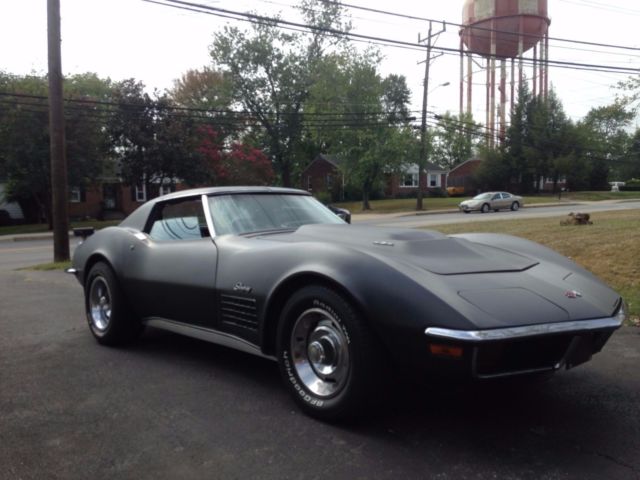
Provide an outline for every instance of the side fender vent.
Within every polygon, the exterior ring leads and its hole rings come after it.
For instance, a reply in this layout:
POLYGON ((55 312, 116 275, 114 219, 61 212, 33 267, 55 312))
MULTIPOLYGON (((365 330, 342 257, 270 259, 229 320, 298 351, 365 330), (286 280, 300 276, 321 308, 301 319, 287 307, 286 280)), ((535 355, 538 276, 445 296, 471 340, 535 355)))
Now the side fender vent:
POLYGON ((258 327, 256 298, 251 298, 241 297, 230 295, 221 295, 220 301, 221 311, 221 319, 223 323, 246 329, 253 331, 257 331, 258 327))

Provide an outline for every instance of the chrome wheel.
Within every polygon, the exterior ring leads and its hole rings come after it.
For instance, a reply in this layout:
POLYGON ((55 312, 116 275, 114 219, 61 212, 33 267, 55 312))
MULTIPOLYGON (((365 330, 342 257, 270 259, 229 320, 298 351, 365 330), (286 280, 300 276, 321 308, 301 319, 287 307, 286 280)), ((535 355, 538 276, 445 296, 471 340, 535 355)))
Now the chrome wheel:
POLYGON ((92 327, 103 333, 109 326, 111 320, 112 308, 112 296, 108 285, 103 277, 98 276, 93 279, 90 287, 89 300, 89 314, 92 325, 92 327))
POLYGON ((316 396, 325 398, 330 397, 340 392, 348 379, 350 370, 349 345, 348 339, 337 320, 326 310, 318 308, 314 308, 305 311, 297 318, 291 332, 290 344, 295 371, 302 384, 316 396))

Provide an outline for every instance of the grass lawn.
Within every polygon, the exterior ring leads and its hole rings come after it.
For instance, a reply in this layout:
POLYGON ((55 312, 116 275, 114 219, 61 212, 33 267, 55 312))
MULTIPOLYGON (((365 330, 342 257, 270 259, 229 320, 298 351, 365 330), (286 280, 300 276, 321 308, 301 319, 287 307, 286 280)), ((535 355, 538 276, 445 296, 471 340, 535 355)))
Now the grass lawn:
MULTIPOLYGON (((556 195, 524 196, 524 205, 577 201, 595 201, 619 199, 640 199, 640 192, 572 192, 568 193, 563 193, 560 201, 556 195)), ((415 211, 416 205, 416 198, 409 199, 394 199, 374 200, 370 202, 372 210, 363 212, 362 207, 362 201, 335 203, 336 206, 350 210, 353 214, 366 213, 389 213, 408 212, 415 211)), ((430 197, 425 197, 423 204, 424 210, 430 210, 453 209, 457 208, 460 202, 472 197, 448 197, 444 198, 430 197)))
POLYGON ((71 266, 71 261, 66 261, 62 262, 54 262, 42 264, 24 268, 19 270, 29 270, 42 271, 61 270, 65 270, 71 266))
MULTIPOLYGON (((16 225, 0 227, 0 236, 5 235, 27 234, 36 233, 41 233, 49 231, 48 224, 28 224, 26 225, 16 225)), ((92 221, 71 222, 71 228, 92 226, 99 229, 119 224, 121 221, 98 221, 96 220, 92 221)))
POLYGON ((521 220, 479 222, 429 227, 447 234, 470 232, 486 232, 512 234, 541 243, 567 256, 602 279, 624 297, 629 305, 633 324, 639 325, 640 314, 640 210, 596 213, 590 215, 594 225, 584 226, 560 226, 561 217, 521 220))

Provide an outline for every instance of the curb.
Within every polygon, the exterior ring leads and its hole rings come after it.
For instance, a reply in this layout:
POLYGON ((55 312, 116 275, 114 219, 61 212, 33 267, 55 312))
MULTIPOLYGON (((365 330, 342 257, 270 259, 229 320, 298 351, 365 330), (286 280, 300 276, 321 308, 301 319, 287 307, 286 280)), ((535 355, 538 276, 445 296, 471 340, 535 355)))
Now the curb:
MULTIPOLYGON (((53 240, 53 234, 48 234, 38 235, 34 234, 32 235, 9 235, 5 237, 0 237, 0 243, 2 243, 28 241, 49 240, 53 240)), ((70 233, 70 237, 74 234, 70 233)))

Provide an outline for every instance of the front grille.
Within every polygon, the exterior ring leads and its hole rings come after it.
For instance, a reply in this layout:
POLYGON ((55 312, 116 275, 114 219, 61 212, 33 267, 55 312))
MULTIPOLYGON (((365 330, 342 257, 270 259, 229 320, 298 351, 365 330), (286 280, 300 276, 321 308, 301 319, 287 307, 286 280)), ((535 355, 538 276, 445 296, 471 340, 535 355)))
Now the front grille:
POLYGON ((573 335, 558 335, 529 339, 515 340, 507 342, 496 342, 476 347, 475 356, 475 374, 479 377, 491 377, 536 371, 553 370, 564 358, 574 337, 573 335))
POLYGON ((221 318, 222 322, 231 325, 254 331, 258 328, 256 299, 252 298, 248 298, 229 295, 221 295, 221 318))

